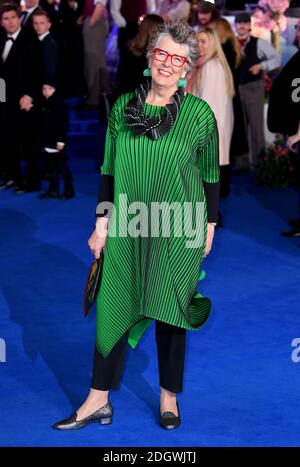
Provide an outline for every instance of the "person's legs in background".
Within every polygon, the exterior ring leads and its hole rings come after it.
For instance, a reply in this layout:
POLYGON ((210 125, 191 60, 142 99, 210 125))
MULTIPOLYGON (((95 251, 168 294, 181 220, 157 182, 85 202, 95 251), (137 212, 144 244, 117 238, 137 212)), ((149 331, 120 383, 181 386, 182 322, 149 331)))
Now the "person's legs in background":
POLYGON ((56 156, 57 160, 57 166, 59 175, 61 175, 64 181, 64 192, 61 197, 64 199, 68 199, 74 197, 75 193, 74 192, 73 179, 72 174, 69 168, 67 157, 67 155, 64 148, 64 150, 59 151, 56 156))
POLYGON ((254 169, 256 164, 262 156, 265 150, 264 131, 264 89, 262 80, 259 80, 240 86, 240 90, 241 100, 246 120, 248 124, 249 136, 249 161, 250 169, 254 169))
POLYGON ((58 171, 57 158, 56 153, 47 152, 42 150, 42 155, 44 159, 47 170, 47 179, 49 183, 48 188, 45 192, 40 194, 39 197, 40 199, 55 198, 59 198, 59 178, 58 171))
POLYGON ((84 73, 88 92, 86 100, 87 109, 96 109, 99 105, 101 92, 108 93, 109 89, 109 81, 106 63, 105 48, 106 40, 108 33, 108 24, 106 19, 102 18, 97 24, 92 27, 90 25, 90 16, 84 19, 83 28, 84 61, 84 73))
POLYGON ((36 140, 37 136, 37 124, 35 114, 31 111, 27 112, 23 111, 21 113, 21 155, 24 159, 26 167, 25 177, 21 183, 21 185, 16 188, 15 192, 18 194, 40 190, 40 173, 38 161, 37 144, 36 140))

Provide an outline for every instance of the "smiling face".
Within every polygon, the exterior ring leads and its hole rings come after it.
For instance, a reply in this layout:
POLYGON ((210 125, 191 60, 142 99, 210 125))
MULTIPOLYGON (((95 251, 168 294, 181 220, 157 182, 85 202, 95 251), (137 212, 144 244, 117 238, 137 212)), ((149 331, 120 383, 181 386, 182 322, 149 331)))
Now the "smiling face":
MULTIPOLYGON (((187 65, 186 63, 181 67, 176 66, 172 63, 170 55, 165 62, 160 61, 155 59, 153 53, 149 61, 149 66, 151 70, 152 81, 159 86, 165 86, 171 88, 177 88, 177 83, 180 78, 185 78, 187 71, 187 65)), ((188 58, 188 46, 183 44, 179 44, 174 41, 171 37, 162 37, 156 45, 156 47, 171 54, 175 54, 179 56, 188 58)), ((172 59, 175 63, 176 58, 172 59)), ((178 58, 178 64, 180 61, 178 58)))
POLYGON ((199 56, 201 57, 205 57, 207 53, 209 43, 209 39, 207 34, 205 32, 201 32, 196 36, 198 37, 199 51, 199 56))

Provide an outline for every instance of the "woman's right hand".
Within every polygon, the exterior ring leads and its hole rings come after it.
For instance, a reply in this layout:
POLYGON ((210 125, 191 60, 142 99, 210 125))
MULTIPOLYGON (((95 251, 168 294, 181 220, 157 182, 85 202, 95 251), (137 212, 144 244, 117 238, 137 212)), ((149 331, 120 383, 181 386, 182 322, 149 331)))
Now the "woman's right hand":
POLYGON ((88 244, 90 248, 96 259, 99 259, 101 249, 105 250, 106 241, 107 235, 107 225, 108 219, 104 218, 98 218, 96 224, 96 226, 91 236, 88 241, 88 244))

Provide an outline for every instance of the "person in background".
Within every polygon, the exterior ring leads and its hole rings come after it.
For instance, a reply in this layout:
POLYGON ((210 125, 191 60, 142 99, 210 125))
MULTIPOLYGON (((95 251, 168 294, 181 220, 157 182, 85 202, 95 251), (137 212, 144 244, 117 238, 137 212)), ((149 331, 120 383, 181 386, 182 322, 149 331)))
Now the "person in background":
POLYGON ((212 27, 215 20, 219 17, 219 13, 218 10, 214 4, 208 1, 203 0, 199 2, 198 7, 198 24, 193 28, 196 32, 200 30, 201 28, 209 26, 212 27))
POLYGON ((108 17, 108 13, 106 8, 107 0, 85 0, 83 8, 82 16, 77 20, 83 24, 83 27, 84 69, 84 74, 87 87, 87 95, 85 103, 81 106, 81 110, 94 110, 98 109, 102 92, 106 94, 109 92, 109 79, 106 61, 106 52, 105 47, 109 30, 108 17))
POLYGON ((62 41, 63 43, 61 65, 61 79, 64 97, 82 96, 85 94, 84 65, 82 27, 82 20, 81 18, 84 4, 84 0, 61 0, 59 8, 63 26, 62 31, 62 41))
POLYGON ((126 73, 121 74, 118 90, 120 94, 127 92, 133 92, 143 79, 143 72, 147 67, 147 63, 146 52, 150 37, 155 31, 158 26, 164 22, 162 18, 158 15, 151 14, 144 17, 139 27, 138 33, 135 38, 128 42, 124 56, 125 62, 127 66, 126 69, 126 73))
POLYGON ((300 85, 299 81, 300 59, 300 49, 290 60, 275 79, 272 86, 269 99, 268 116, 267 118, 269 130, 275 133, 280 133, 288 137, 287 142, 290 151, 294 154, 295 166, 297 177, 299 198, 298 199, 298 218, 289 220, 292 229, 285 232, 280 232, 283 237, 300 237, 300 99, 300 85))
MULTIPOLYGON (((280 56, 272 45, 265 40, 251 36, 251 14, 244 12, 237 15, 235 19, 235 25, 238 35, 239 42, 244 52, 244 57, 240 65, 237 70, 237 78, 245 122, 246 131, 249 133, 248 142, 250 148, 248 162, 248 167, 253 170, 260 157, 262 157, 265 151, 264 130, 264 88, 262 76, 263 72, 271 71, 280 67, 280 56)), ((241 156, 239 159, 240 164, 243 162, 241 156)))
POLYGON ((110 13, 113 21, 118 27, 118 40, 117 44, 119 51, 119 61, 117 73, 117 81, 119 85, 128 71, 127 58, 127 43, 137 35, 140 21, 145 15, 153 13, 155 9, 155 0, 110 0, 110 13))
POLYGON ((64 27, 61 16, 59 7, 56 0, 39 0, 39 7, 48 13, 49 19, 51 23, 51 28, 50 30, 51 34, 56 40, 60 49, 63 45, 63 27, 64 27))
MULTIPOLYGON (((222 191, 229 194, 229 189, 228 185, 230 180, 230 146, 233 128, 234 119, 232 99, 234 95, 234 84, 232 74, 221 46, 220 42, 216 33, 212 28, 207 27, 200 30, 197 35, 198 37, 200 53, 199 65, 191 74, 188 87, 188 91, 206 101, 214 112, 218 128, 219 138, 220 182, 223 187, 222 191)), ((218 226, 222 227, 222 220, 219 212, 218 226)))
POLYGON ((49 186, 46 192, 39 195, 40 199, 56 198, 67 199, 74 197, 73 179, 67 161, 66 147, 68 127, 68 110, 66 104, 56 91, 56 79, 48 77, 43 83, 42 92, 43 96, 36 110, 39 124, 38 131, 38 145, 46 162, 48 169, 48 174, 49 186), (60 196, 59 189, 60 176, 64 182, 64 192, 60 196))
POLYGON ((0 38, 0 75, 6 84, 6 101, 1 104, 0 138, 1 170, 3 181, 0 185, 0 189, 14 187, 15 194, 21 194, 40 190, 40 179, 36 149, 36 124, 34 114, 32 110, 34 103, 40 92, 40 65, 39 43, 34 33, 21 25, 20 11, 18 6, 13 3, 6 3, 0 7, 0 23, 6 34, 0 38), (26 174, 21 173, 21 155, 25 158, 26 174))
POLYGON ((34 11, 38 8, 39 8, 39 0, 25 0, 25 9, 22 11, 21 16, 21 25, 32 31, 33 31, 33 24, 32 19, 33 19, 32 15, 34 11))
POLYGON ((58 80, 59 73, 58 72, 58 48, 57 43, 53 36, 50 33, 51 24, 49 16, 47 12, 39 8, 34 11, 32 16, 32 20, 33 28, 35 31, 40 42, 41 47, 42 59, 42 78, 43 82, 49 78, 58 80))
POLYGON ((300 18, 298 22, 295 26, 295 33, 296 31, 295 37, 294 44, 299 50, 300 48, 300 18))
POLYGON ((156 0, 156 8, 155 12, 158 14, 166 21, 178 19, 188 21, 191 11, 191 3, 187 0, 156 0))
MULTIPOLYGON (((215 20, 214 24, 214 28, 217 33, 221 43, 224 54, 230 67, 234 83, 235 95, 233 98, 234 122, 233 132, 231 141, 230 152, 230 159, 233 163, 238 157, 248 153, 248 146, 242 107, 239 93, 239 89, 237 81, 237 70, 244 56, 243 50, 239 43, 237 38, 228 21, 225 18, 221 17, 215 20)), ((221 197, 227 197, 229 193, 230 179, 227 183, 221 185, 221 197)), ((231 173, 228 172, 228 177, 231 177, 231 173)), ((236 171, 235 173, 244 173, 236 171)))

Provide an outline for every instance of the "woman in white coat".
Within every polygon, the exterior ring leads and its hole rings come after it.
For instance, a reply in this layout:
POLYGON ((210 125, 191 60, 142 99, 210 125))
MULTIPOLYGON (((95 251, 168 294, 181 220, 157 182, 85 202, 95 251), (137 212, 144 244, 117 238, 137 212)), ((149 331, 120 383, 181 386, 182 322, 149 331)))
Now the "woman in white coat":
POLYGON ((229 179, 228 174, 230 170, 230 146, 233 128, 234 119, 232 99, 234 95, 234 86, 232 74, 218 37, 215 31, 209 27, 200 30, 197 35, 198 37, 200 53, 198 65, 191 74, 188 84, 187 91, 203 99, 209 104, 215 115, 219 134, 219 155, 220 161, 221 183, 228 183, 229 179))

